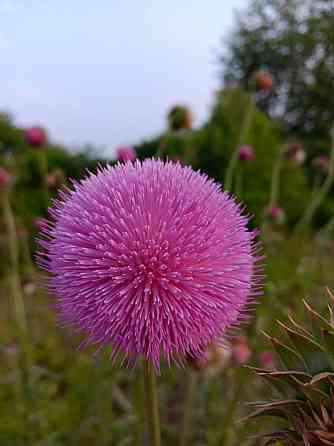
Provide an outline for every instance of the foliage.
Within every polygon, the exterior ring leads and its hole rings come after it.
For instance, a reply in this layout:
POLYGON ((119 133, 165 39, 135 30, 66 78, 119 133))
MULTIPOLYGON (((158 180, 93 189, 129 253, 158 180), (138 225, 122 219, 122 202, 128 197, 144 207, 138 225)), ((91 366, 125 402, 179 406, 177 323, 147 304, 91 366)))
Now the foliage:
POLYGON ((334 29, 333 25, 334 13, 332 0, 253 0, 247 10, 238 17, 237 25, 227 44, 227 48, 222 57, 225 81, 237 80, 244 88, 251 89, 254 72, 262 67, 270 71, 274 78, 274 88, 258 101, 259 105, 273 116, 279 117, 286 130, 308 138, 306 142, 316 151, 328 145, 329 131, 334 121, 334 96, 327 93, 334 90, 334 29))

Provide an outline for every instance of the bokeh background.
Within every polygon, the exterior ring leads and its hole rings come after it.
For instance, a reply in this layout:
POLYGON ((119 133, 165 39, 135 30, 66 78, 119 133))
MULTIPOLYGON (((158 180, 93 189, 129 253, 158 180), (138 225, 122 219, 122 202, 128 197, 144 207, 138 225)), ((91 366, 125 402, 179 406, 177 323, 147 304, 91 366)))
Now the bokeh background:
POLYGON ((70 186, 70 180, 84 178, 86 168, 94 172, 99 165, 158 156, 202 170, 245 203, 253 217, 251 225, 260 227, 265 260, 265 289, 249 326, 227 347, 210 346, 206 363, 191 364, 184 370, 163 368, 159 389, 164 444, 183 443, 180 434, 184 404, 191 404, 192 412, 187 444, 209 446, 256 445, 257 425, 238 422, 250 412, 246 401, 264 399, 268 390, 244 365, 272 367, 272 349, 260 331, 276 332, 274 321, 290 314, 303 319, 302 297, 321 308, 326 305, 325 286, 333 288, 334 174, 334 6, 333 0, 252 0, 175 2, 81 1, 0 0, 0 83, 0 191, 1 203, 0 232, 0 445, 64 446, 69 445, 147 445, 142 402, 141 378, 136 370, 125 370, 112 364, 107 353, 96 357, 89 351, 77 351, 81 337, 58 327, 49 297, 43 287, 44 274, 35 264, 36 239, 40 224, 59 188, 70 186))

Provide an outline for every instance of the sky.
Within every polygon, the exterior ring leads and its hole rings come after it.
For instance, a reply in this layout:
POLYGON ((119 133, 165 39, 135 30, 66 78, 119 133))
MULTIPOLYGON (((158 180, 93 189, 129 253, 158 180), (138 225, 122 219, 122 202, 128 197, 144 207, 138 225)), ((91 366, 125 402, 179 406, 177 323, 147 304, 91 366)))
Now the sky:
POLYGON ((182 2, 178 0, 46 0, 0 0, 0 110, 12 112, 18 125, 29 126, 39 124, 47 128, 51 139, 74 147, 88 143, 99 146, 104 153, 109 154, 117 145, 138 143, 159 133, 165 128, 166 112, 175 103, 186 104, 191 108, 195 118, 195 125, 199 125, 208 115, 215 91, 219 85, 219 72, 218 55, 222 47, 222 39, 226 39, 233 26, 235 10, 245 9, 248 0, 190 0, 182 2))

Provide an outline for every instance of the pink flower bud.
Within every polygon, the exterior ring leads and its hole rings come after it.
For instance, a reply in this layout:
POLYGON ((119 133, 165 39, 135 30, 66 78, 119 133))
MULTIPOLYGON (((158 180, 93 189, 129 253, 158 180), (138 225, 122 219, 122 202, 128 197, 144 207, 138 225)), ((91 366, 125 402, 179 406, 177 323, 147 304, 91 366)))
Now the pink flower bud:
POLYGON ((250 349, 247 338, 244 336, 239 336, 234 339, 233 338, 232 345, 231 354, 232 358, 236 363, 241 365, 247 363, 250 359, 252 355, 251 349, 250 349))
POLYGON ((136 153, 135 149, 131 146, 119 146, 117 150, 117 156, 118 160, 122 162, 133 161, 136 159, 136 153))
POLYGON ((274 358, 272 353, 267 351, 263 352, 262 351, 259 355, 259 361, 262 367, 267 368, 273 368, 274 364, 274 358))
POLYGON ((248 145, 244 145, 240 147, 239 152, 239 159, 246 162, 251 161, 255 159, 255 156, 254 151, 252 146, 248 145))
POLYGON ((27 141, 29 145, 36 147, 39 147, 45 145, 47 141, 47 136, 45 130, 41 127, 35 126, 37 127, 32 127, 26 130, 25 136, 27 141))

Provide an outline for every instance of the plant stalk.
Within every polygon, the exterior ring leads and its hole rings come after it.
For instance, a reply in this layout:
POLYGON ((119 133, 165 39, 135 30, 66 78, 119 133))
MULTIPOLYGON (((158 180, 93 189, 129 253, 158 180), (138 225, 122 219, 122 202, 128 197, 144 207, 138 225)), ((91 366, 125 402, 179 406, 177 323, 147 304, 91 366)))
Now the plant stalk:
POLYGON ((144 362, 144 379, 146 402, 146 413, 151 446, 161 446, 160 422, 159 415, 156 380, 155 373, 152 365, 150 361, 146 360, 144 362))
POLYGON ((192 414, 196 395, 196 389, 198 378, 195 372, 191 370, 187 384, 186 393, 183 412, 183 416, 181 428, 181 432, 180 437, 179 446, 186 446, 189 439, 189 436, 191 429, 192 414))

